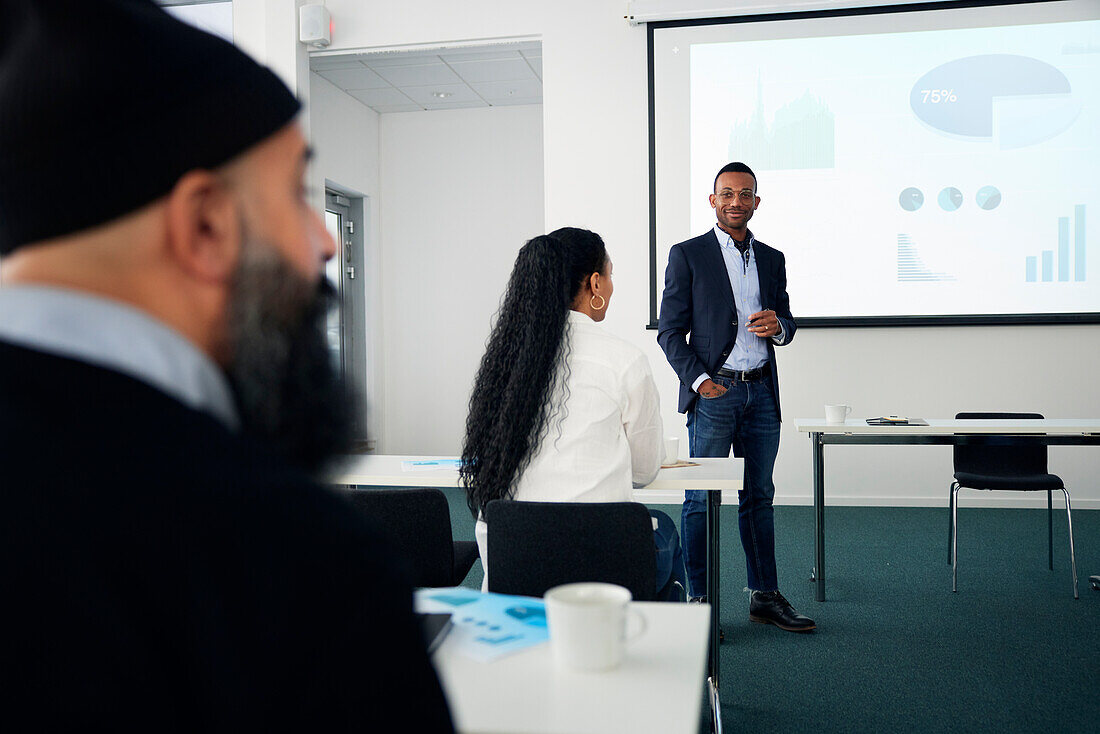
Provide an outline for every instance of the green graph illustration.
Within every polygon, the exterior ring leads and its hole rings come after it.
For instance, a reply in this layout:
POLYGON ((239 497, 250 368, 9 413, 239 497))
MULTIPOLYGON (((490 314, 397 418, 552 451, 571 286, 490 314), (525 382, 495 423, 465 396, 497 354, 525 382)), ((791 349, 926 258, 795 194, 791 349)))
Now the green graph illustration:
POLYGON ((770 124, 764 117, 762 89, 758 81, 757 102, 756 109, 747 121, 736 123, 731 129, 729 137, 729 157, 733 160, 743 160, 756 169, 775 170, 834 168, 835 126, 833 113, 823 101, 807 90, 798 98, 786 103, 777 110, 770 124))

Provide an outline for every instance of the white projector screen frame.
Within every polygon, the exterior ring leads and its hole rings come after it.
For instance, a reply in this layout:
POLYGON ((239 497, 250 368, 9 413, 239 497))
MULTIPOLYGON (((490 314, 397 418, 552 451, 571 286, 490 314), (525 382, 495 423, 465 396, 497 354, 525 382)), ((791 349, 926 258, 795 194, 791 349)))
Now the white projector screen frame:
MULTIPOLYGON (((743 158, 760 175, 761 208, 752 222, 756 235, 786 253, 793 313, 801 326, 966 325, 1040 323, 1100 323, 1100 270, 1094 254, 1088 260, 1089 279, 1074 274, 1074 258, 1084 264, 1086 233, 1095 234, 1100 213, 1100 166, 1092 167, 1092 177, 1083 176, 1072 192, 1028 190, 1035 201, 1021 212, 1019 181, 1005 187, 1004 204, 998 213, 1002 193, 991 185, 1002 181, 984 165, 957 166, 957 190, 933 174, 935 156, 915 150, 909 160, 918 161, 911 177, 919 189, 912 202, 902 201, 909 188, 892 182, 867 189, 882 192, 873 204, 882 213, 882 234, 875 246, 883 250, 877 273, 898 277, 895 289, 922 306, 868 313, 865 303, 890 302, 891 292, 876 298, 873 284, 859 288, 862 301, 827 293, 818 300, 835 300, 830 313, 816 313, 807 300, 806 282, 815 258, 845 256, 838 230, 860 227, 868 197, 857 194, 847 201, 831 185, 833 177, 796 170, 794 177, 803 192, 813 186, 838 203, 831 219, 828 213, 811 216, 825 234, 821 252, 797 249, 780 219, 800 216, 808 207, 794 207, 804 199, 775 197, 777 181, 790 180, 793 172, 756 167, 750 157, 743 158), (1047 300, 1036 308, 982 309, 981 300, 959 286, 971 287, 963 264, 954 288, 962 293, 961 303, 974 304, 962 310, 942 310, 950 301, 953 276, 942 265, 946 254, 929 245, 928 232, 939 232, 936 241, 945 240, 944 227, 958 227, 966 218, 998 247, 1007 240, 1021 253, 1005 254, 1001 263, 989 258, 990 280, 999 275, 1005 281, 990 287, 1006 289, 1005 303, 1031 306, 1031 300, 1047 300), (1042 218, 1044 240, 1026 239, 1024 245, 1005 236, 1015 225, 1006 216, 994 227, 995 216, 1016 209, 1015 217, 1042 218), (1012 293, 1015 279, 1024 284, 1028 287, 1061 287, 1063 291, 1012 293), (925 240, 902 232, 900 222, 923 223, 925 240), (923 221, 912 216, 912 207, 923 207, 923 221), (1074 298, 1088 305, 1085 309, 1074 308, 1074 298), (961 210, 953 221, 947 213, 961 210), (842 310, 851 303, 851 313, 842 310), (917 241, 925 252, 916 250, 917 241)), ((650 328, 656 328, 668 249, 674 244, 699 234, 714 222, 706 200, 715 170, 733 157, 702 154, 694 150, 692 108, 692 84, 692 57, 711 53, 711 67, 737 74, 718 63, 724 58, 743 58, 730 52, 739 48, 765 50, 791 38, 827 43, 841 38, 850 47, 889 33, 933 33, 972 32, 980 43, 982 29, 1100 20, 1100 0, 1044 0, 1030 2, 983 0, 972 2, 944 2, 648 23, 650 210, 650 328), (730 47, 726 57, 720 56, 720 46, 730 47)), ((939 135, 945 154, 973 155, 974 139, 943 131, 948 125, 933 116, 949 105, 934 106, 914 96, 911 115, 927 117, 918 123, 939 135)), ((1100 85, 1099 80, 1082 114, 1089 115, 1084 137, 1095 132, 1100 85)), ((1078 166, 1079 160, 1054 164, 1041 146, 1032 146, 1031 155, 1043 155, 1043 165, 1078 166)), ((1100 39, 1091 36, 1086 52, 1091 63, 1100 56, 1100 39)), ((1006 138, 979 141, 985 149, 1012 147, 1006 138)), ((1088 162, 1100 155, 1099 135, 1086 145, 1088 162)), ((1060 97, 1019 96, 1023 105, 1060 97)), ((755 64, 745 64, 760 90, 755 64)), ((1004 157, 1009 168, 1016 168, 1019 158, 1004 157)), ((938 73, 936 64, 930 64, 926 75, 938 73)), ((1082 130, 1076 130, 1074 140, 1081 141, 1082 130)), ((948 49, 945 60, 957 57, 948 49)), ((1062 131, 1054 130, 1047 138, 1055 137, 1062 131)), ((1006 108, 1017 113, 1024 108, 1006 108)))

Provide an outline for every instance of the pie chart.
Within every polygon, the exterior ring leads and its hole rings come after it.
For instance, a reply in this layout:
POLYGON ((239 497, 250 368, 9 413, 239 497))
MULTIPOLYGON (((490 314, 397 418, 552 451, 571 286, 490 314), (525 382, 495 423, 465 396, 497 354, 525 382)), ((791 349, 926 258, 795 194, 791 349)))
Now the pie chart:
POLYGON ((1002 149, 1025 147, 1051 138, 1067 129, 1077 118, 1082 105, 1072 94, 1070 82, 1061 70, 1041 60, 1026 56, 1007 54, 989 54, 960 58, 937 66, 919 78, 910 91, 910 105, 916 117, 928 127, 942 134, 982 141, 992 140, 1002 149))
POLYGON ((917 211, 923 204, 924 198, 923 194, 919 189, 912 187, 908 187, 901 192, 899 196, 899 204, 901 208, 907 211, 917 211))
POLYGON ((985 210, 991 210, 1000 205, 1002 198, 1001 193, 995 186, 983 186, 977 192, 975 196, 975 200, 979 208, 985 210))
POLYGON ((941 208, 949 212, 957 210, 963 203, 963 195, 960 190, 954 187, 946 187, 938 194, 938 202, 941 208))

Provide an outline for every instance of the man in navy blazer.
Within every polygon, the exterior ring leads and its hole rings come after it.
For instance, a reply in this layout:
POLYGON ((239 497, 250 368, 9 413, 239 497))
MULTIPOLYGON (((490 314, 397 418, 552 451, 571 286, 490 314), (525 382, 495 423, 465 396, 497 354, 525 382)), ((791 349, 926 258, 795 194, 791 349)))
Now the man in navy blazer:
MULTIPOLYGON (((678 411, 686 413, 691 457, 728 456, 731 449, 745 460, 744 488, 739 493, 739 528, 747 565, 747 584, 751 592, 749 613, 751 621, 774 624, 785 630, 802 632, 815 629, 814 621, 796 612, 778 589, 775 553, 772 473, 779 445, 780 410, 775 348, 792 342, 797 326, 789 308, 784 254, 755 239, 747 225, 759 204, 756 176, 746 164, 734 161, 718 171, 710 201, 718 222, 711 231, 670 248, 657 339, 680 380, 678 411)), ((706 600, 706 492, 688 490, 682 510, 681 535, 692 600, 706 600)))

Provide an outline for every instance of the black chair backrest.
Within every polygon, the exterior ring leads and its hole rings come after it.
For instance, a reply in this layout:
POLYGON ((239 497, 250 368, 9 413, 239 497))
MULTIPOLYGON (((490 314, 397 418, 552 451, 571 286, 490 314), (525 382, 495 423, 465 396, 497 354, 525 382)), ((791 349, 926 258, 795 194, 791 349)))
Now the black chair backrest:
POLYGON ((651 518, 645 506, 637 503, 567 503, 508 501, 496 500, 486 506, 484 516, 488 529, 487 559, 490 591, 541 597, 549 588, 566 583, 595 581, 619 584, 629 589, 635 600, 653 600, 656 596, 656 556, 651 518))
POLYGON ((345 493, 351 502, 387 537, 411 575, 410 581, 414 586, 429 587, 449 586, 452 582, 454 554, 449 508, 446 496, 438 489, 416 488, 412 489, 354 489, 345 493))
MULTIPOLYGON (((1010 437, 1004 445, 954 445, 954 471, 974 474, 1000 476, 1023 476, 1047 473, 1047 447, 1043 445, 1013 445, 1010 437)), ((1025 419, 1042 419, 1043 415, 1037 413, 983 412, 963 412, 955 414, 956 419, 1012 420, 1025 419)))

